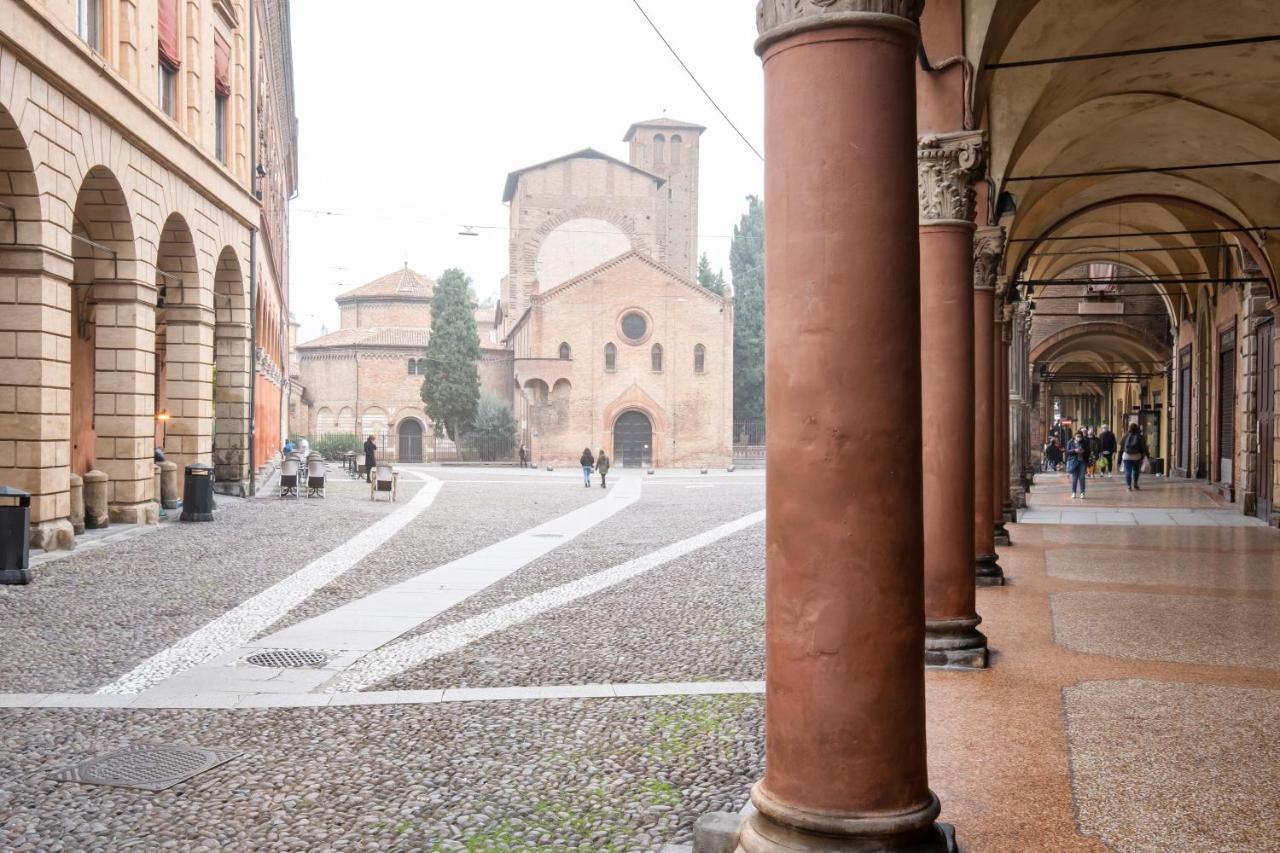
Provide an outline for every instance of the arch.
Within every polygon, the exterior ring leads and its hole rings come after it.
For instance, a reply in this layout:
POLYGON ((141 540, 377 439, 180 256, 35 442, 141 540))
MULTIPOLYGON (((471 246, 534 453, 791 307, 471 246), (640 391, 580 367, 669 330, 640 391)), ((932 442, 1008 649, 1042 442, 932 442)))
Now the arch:
POLYGON ((539 288, 544 292, 572 279, 632 250, 633 241, 624 229, 605 219, 584 216, 564 222, 549 232, 539 246, 534 269, 539 288))
POLYGON ((540 379, 534 378, 526 381, 523 386, 527 396, 531 403, 536 405, 544 403, 549 399, 550 390, 546 382, 540 379))
POLYGON ((1097 321, 1074 325, 1050 335, 1033 348, 1030 355, 1030 360, 1033 364, 1050 359, 1069 351, 1084 338, 1119 337, 1136 344, 1148 353, 1158 358, 1165 352, 1166 348, 1162 343, 1150 337, 1147 333, 1118 321, 1097 321))
MULTIPOLYGON (((249 408, 253 363, 248 293, 240 258, 231 246, 224 246, 218 256, 214 278, 214 353, 215 377, 213 391, 214 408, 213 453, 216 480, 221 483, 247 484, 250 473, 249 447, 251 414, 249 408)), ((324 435, 334 427, 331 410, 323 409, 329 416, 323 429, 317 415, 317 435, 324 435)))
POLYGON ((664 135, 660 133, 654 136, 653 145, 653 164, 660 165, 664 164, 665 156, 665 149, 666 139, 664 135))
POLYGON ((655 343, 651 349, 651 370, 656 373, 661 373, 663 370, 663 346, 659 343, 655 343))
POLYGON ((614 464, 621 467, 640 468, 648 468, 653 465, 654 455, 654 425, 652 419, 643 411, 637 408, 629 408, 618 415, 611 428, 614 464))
POLYGON ((337 419, 332 410, 327 407, 321 407, 316 414, 315 437, 321 438, 337 431, 337 419))
POLYGON ((156 295, 153 283, 137 275, 133 221, 125 192, 115 174, 101 165, 89 168, 78 191, 73 212, 72 241, 73 268, 71 362, 71 463, 74 474, 96 467, 110 477, 109 496, 113 517, 141 522, 148 516, 145 506, 155 497, 151 465, 156 429, 154 406, 154 328, 156 295))
POLYGON ((539 279, 538 262, 542 246, 549 236, 559 228, 575 220, 587 219, 601 221, 616 229, 628 239, 631 249, 648 256, 654 256, 653 235, 639 232, 633 217, 626 216, 614 207, 586 203, 553 215, 535 228, 522 230, 516 256, 518 260, 516 273, 509 277, 508 298, 512 305, 526 305, 536 291, 547 289, 548 285, 539 279))
POLYGON ((193 236, 186 219, 174 212, 165 220, 156 252, 154 280, 157 304, 155 322, 153 408, 157 416, 154 431, 155 442, 180 469, 194 462, 208 462, 213 442, 214 422, 201 414, 214 399, 214 375, 210 366, 215 363, 213 336, 203 333, 215 320, 202 306, 198 265, 193 236))
POLYGON ((552 398, 558 401, 565 401, 569 398, 572 388, 572 384, 568 378, 561 378, 556 381, 552 388, 552 398))
POLYGON ((558 359, 565 360, 570 360, 571 356, 571 346, 566 342, 562 342, 559 346, 558 352, 559 352, 558 359))
POLYGON ((374 405, 366 407, 360 419, 360 426, 357 431, 360 436, 372 434, 380 441, 388 430, 389 420, 386 410, 379 406, 374 405))
POLYGON ((604 350, 605 370, 611 372, 617 370, 617 346, 610 342, 605 345, 604 350))
POLYGON ((681 165, 682 156, 683 138, 678 134, 673 134, 670 140, 670 163, 673 167, 681 165))
POLYGON ((694 372, 698 374, 705 374, 705 367, 706 347, 700 343, 694 346, 694 372))
POLYGON ((26 140, 12 115, 0 105, 0 199, 7 207, 0 209, 0 245, 24 245, 31 246, 45 244, 42 233, 44 217, 41 212, 40 194, 34 166, 26 140))
POLYGON ((424 437, 426 431, 424 423, 416 417, 406 417, 399 422, 396 428, 397 454, 397 461, 403 463, 419 463, 423 461, 424 437))
POLYGON ((339 411, 336 418, 335 427, 335 431, 339 433, 346 433, 355 434, 357 428, 354 410, 350 407, 344 406, 339 411))

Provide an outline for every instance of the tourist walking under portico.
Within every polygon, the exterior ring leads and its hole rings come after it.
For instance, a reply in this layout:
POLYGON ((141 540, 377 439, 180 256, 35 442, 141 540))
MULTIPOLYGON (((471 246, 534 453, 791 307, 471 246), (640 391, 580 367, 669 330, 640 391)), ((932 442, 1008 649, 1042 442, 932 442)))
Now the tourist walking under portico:
POLYGON ((1108 424, 1103 426, 1098 438, 1098 449, 1102 462, 1100 469, 1103 474, 1108 477, 1112 476, 1115 459, 1115 453, 1117 449, 1117 439, 1108 424))
POLYGON ((1149 456, 1149 449, 1140 428, 1139 423, 1131 423, 1124 441, 1122 458, 1125 471, 1126 484, 1129 491, 1140 490, 1139 479, 1144 460, 1149 456))
POLYGON ((595 460, 589 448, 584 448, 583 454, 580 458, 580 464, 582 467, 584 479, 584 486, 590 489, 593 469, 595 464, 595 460))
POLYGON ((1086 483, 1086 475, 1090 459, 1091 448, 1089 438, 1082 428, 1076 433, 1076 437, 1068 445, 1066 470, 1071 479, 1072 499, 1085 499, 1086 483))

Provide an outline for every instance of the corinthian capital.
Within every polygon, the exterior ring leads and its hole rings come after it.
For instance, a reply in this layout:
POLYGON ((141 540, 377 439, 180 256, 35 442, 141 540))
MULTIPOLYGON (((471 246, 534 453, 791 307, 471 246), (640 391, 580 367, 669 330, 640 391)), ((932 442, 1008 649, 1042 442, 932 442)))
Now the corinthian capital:
POLYGON ((974 238, 974 290, 994 290, 996 277, 1005 243, 1005 232, 1001 226, 977 228, 974 238))
POLYGON ((975 211, 975 195, 971 184, 981 173, 985 151, 983 131, 967 131, 965 132, 922 136, 918 142, 918 163, 919 209, 921 223, 945 221, 973 222, 975 211))
POLYGON ((919 18, 924 6, 924 0, 760 0, 757 10, 757 25, 760 36, 756 43, 757 53, 762 53, 771 44, 782 38, 807 30, 836 26, 844 23, 859 22, 864 23, 871 19, 890 26, 905 26, 914 31, 918 28, 919 18))

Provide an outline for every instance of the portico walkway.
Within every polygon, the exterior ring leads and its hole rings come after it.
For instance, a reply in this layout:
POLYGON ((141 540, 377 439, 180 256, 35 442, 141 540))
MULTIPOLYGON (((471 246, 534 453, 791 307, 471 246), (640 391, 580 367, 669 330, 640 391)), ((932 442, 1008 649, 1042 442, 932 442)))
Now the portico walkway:
POLYGON ((1028 501, 1028 508, 1018 517, 1023 524, 1054 524, 1093 525, 1266 527, 1262 520, 1241 514, 1240 506, 1222 500, 1201 482, 1141 476, 1139 491, 1129 492, 1122 474, 1086 480, 1086 499, 1072 500, 1067 474, 1036 474, 1036 484, 1028 501))

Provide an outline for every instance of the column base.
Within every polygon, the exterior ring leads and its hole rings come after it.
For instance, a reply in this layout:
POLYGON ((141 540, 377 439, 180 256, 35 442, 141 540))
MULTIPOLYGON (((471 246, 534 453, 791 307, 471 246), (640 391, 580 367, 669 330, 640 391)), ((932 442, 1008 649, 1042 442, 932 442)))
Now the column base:
MULTIPOLYGON (((807 832, 775 823, 757 812, 743 822, 736 853, 958 853, 954 829, 950 824, 936 822, 908 837, 877 836, 843 837, 807 832)), ((700 853, 695 844, 694 853, 700 853)))
POLYGON ((29 529, 29 547, 49 551, 73 549, 75 532, 73 524, 67 519, 56 519, 48 521, 32 524, 29 529))
POLYGON ((994 544, 998 546, 1011 546, 1012 544, 1009 534, 1005 526, 1005 522, 1002 520, 995 523, 993 528, 994 544))
POLYGON ((109 504, 109 516, 111 523, 139 525, 151 525, 158 524, 159 514, 159 505, 155 502, 150 501, 136 504, 109 504))
POLYGON ((989 663, 987 638, 976 628, 982 618, 976 615, 966 619, 934 620, 926 619, 925 650, 925 665, 934 667, 986 668, 989 663))
POLYGON ((977 555, 975 559, 975 585, 980 586, 1001 586, 1005 584, 1004 574, 998 563, 998 555, 992 552, 977 555))

